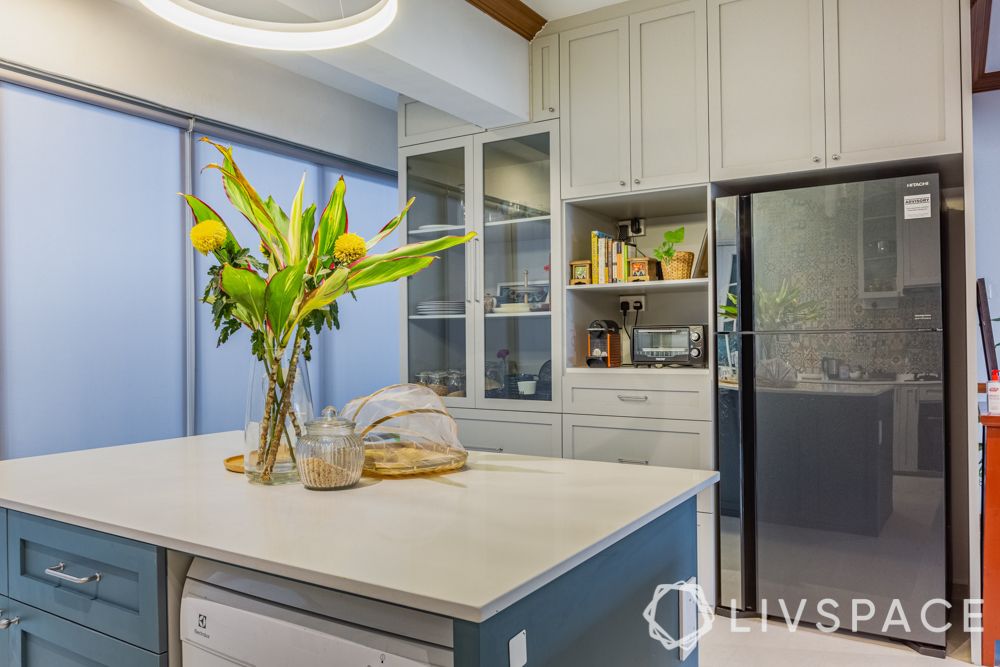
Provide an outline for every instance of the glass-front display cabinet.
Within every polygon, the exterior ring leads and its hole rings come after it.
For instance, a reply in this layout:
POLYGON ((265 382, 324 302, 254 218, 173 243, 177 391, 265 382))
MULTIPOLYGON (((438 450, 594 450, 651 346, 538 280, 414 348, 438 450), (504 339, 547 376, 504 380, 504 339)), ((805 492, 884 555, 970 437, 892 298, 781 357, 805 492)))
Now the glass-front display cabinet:
POLYGON ((430 268, 407 280, 404 297, 406 335, 403 376, 406 381, 429 385, 449 406, 550 411, 560 404, 559 388, 562 365, 554 346, 559 342, 558 321, 562 263, 558 242, 559 205, 556 122, 545 122, 403 149, 400 163, 402 196, 417 198, 406 222, 405 233, 409 242, 473 230, 478 234, 468 245, 444 251, 430 268))

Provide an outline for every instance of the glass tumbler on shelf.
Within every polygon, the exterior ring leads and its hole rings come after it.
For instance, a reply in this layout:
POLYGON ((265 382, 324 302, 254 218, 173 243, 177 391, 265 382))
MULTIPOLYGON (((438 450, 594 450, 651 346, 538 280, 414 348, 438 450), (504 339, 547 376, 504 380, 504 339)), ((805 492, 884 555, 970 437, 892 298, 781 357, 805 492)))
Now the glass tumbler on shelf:
POLYGON ((304 487, 314 490, 330 490, 350 487, 357 483, 361 477, 364 461, 364 441, 355 431, 355 423, 339 416, 333 407, 325 407, 321 418, 307 423, 305 433, 298 441, 296 448, 299 474, 304 487))

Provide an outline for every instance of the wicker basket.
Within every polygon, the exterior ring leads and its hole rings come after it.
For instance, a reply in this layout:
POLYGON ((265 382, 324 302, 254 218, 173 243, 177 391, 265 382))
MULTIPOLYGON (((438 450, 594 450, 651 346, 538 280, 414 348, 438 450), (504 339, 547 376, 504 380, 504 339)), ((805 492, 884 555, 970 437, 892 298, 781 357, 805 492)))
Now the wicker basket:
POLYGON ((690 278, 695 257, 694 252, 684 251, 676 251, 672 259, 668 262, 660 262, 664 280, 673 280, 686 279, 690 278))

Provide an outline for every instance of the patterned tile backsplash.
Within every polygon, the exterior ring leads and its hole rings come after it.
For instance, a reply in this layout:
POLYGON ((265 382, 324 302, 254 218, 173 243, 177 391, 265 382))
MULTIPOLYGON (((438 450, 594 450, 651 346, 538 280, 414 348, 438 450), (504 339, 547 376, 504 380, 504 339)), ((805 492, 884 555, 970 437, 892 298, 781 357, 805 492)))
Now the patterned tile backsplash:
MULTIPOLYGON (((906 290, 900 298, 879 302, 863 298, 859 268, 862 261, 862 225, 871 220, 883 220, 890 230, 906 221, 885 217, 895 215, 895 188, 892 181, 849 184, 829 188, 801 190, 795 193, 771 194, 756 197, 753 214, 755 284, 759 290, 778 291, 783 283, 799 290, 801 301, 815 302, 821 314, 808 323, 786 327, 830 330, 891 329, 942 327, 941 287, 906 290), (931 320, 917 320, 915 316, 929 314, 931 320)), ((846 333, 778 334, 763 342, 767 353, 785 358, 798 372, 819 372, 823 357, 835 357, 866 372, 905 373, 942 372, 942 334, 909 332, 884 334, 846 333)))

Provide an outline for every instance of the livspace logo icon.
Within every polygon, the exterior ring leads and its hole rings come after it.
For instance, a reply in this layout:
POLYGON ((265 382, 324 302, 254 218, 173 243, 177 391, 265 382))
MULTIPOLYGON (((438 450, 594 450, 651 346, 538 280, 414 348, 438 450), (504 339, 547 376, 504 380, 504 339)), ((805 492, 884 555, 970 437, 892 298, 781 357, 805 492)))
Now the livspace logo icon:
POLYGON ((665 650, 670 651, 680 648, 683 653, 692 651, 701 637, 711 630, 715 617, 714 609, 707 599, 701 586, 692 581, 688 582, 677 582, 673 584, 662 584, 656 587, 652 598, 642 614, 649 627, 649 636, 659 642, 665 650), (678 624, 678 633, 679 637, 675 638, 657 623, 656 617, 658 606, 663 598, 674 590, 680 597, 681 617, 678 624), (683 610, 693 602, 698 618, 685 619, 683 610), (694 624, 689 627, 685 620, 690 620, 694 624))

